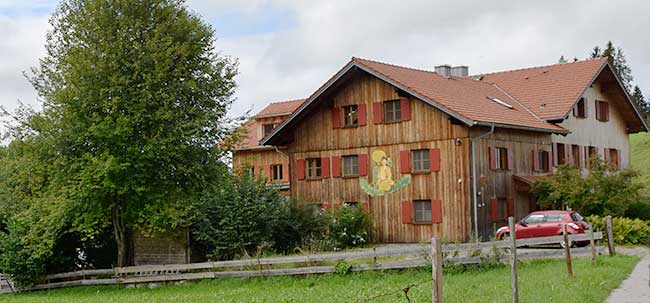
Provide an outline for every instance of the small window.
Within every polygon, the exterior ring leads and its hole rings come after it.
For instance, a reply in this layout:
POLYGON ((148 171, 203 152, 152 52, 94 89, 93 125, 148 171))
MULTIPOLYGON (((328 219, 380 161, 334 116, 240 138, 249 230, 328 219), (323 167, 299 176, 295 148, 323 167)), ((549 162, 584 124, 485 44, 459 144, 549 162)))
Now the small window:
POLYGON ((307 178, 313 179, 320 178, 321 176, 321 159, 319 158, 308 158, 307 160, 306 158, 307 168, 307 178))
POLYGON ((272 173, 272 180, 275 181, 283 180, 283 171, 282 166, 281 164, 271 165, 272 173))
POLYGON ((255 174, 255 168, 254 166, 250 166, 247 171, 250 176, 254 176, 255 174))
POLYGON ((579 213, 575 212, 571 214, 571 219, 572 217, 573 221, 584 221, 584 219, 579 213))
POLYGON ((358 208, 359 206, 359 202, 343 202, 343 205, 349 207, 358 208))
POLYGON ((273 130, 275 126, 275 124, 263 124, 263 129, 264 135, 265 137, 270 134, 273 130))
POLYGON ((416 172, 426 172, 430 171, 430 153, 428 149, 424 149, 420 150, 416 150, 412 151, 412 163, 413 171, 416 172))
POLYGON ((348 156, 343 156, 343 176, 346 177, 351 177, 358 176, 358 156, 356 155, 352 155, 348 156))
POLYGON ((539 151, 538 155, 539 157, 539 168, 541 171, 542 172, 548 172, 550 171, 550 167, 549 162, 550 164, 550 159, 549 152, 547 151, 539 151))
POLYGON ((358 112, 357 105, 352 105, 348 106, 344 106, 343 108, 344 116, 344 126, 347 127, 356 127, 358 124, 358 112))
POLYGON ((609 120, 609 105, 607 102, 603 101, 596 101, 596 105, 597 109, 596 114, 597 112, 596 118, 598 121, 605 122, 609 120))
POLYGON ((573 111, 573 115, 578 118, 586 118, 586 107, 585 105, 586 103, 584 98, 581 98, 577 103, 573 111))
POLYGON ((579 160, 580 158, 580 146, 576 145, 571 145, 572 156, 574 160, 574 165, 579 168, 581 167, 581 164, 579 160))
POLYGON ((544 222, 544 215, 542 214, 529 214, 523 221, 524 223, 529 225, 534 224, 539 224, 544 222))
POLYGON ((561 143, 557 143, 556 146, 557 157, 557 161, 558 165, 561 165, 566 163, 566 156, 567 156, 565 152, 565 145, 561 143))
POLYGON ((560 222, 563 220, 564 216, 564 214, 547 214, 545 217, 544 222, 547 223, 555 223, 560 222))
POLYGON ((499 170, 507 170, 509 169, 508 164, 508 148, 498 147, 496 149, 495 147, 496 165, 496 169, 499 170))
POLYGON ((401 121, 401 104, 400 100, 391 100, 389 101, 384 101, 383 105, 384 107, 384 122, 396 122, 401 121))
POLYGON ((430 200, 417 200, 413 202, 415 213, 415 222, 418 223, 431 223, 432 219, 432 215, 431 202, 430 200))
POLYGON ((620 156, 617 149, 609 149, 609 161, 613 168, 616 170, 620 169, 618 166, 619 162, 619 158, 620 156))

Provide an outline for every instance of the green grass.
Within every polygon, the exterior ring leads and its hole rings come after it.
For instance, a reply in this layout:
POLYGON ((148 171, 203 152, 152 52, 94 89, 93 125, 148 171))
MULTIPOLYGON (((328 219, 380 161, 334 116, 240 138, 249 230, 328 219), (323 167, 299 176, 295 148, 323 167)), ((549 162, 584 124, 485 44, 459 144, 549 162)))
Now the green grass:
MULTIPOLYGON (((637 179, 644 184, 650 184, 650 133, 639 133, 637 134, 630 135, 631 161, 631 166, 635 169, 639 171, 642 175, 637 179)), ((643 192, 646 195, 650 195, 650 186, 646 186, 643 192)))
MULTIPOLYGON (((407 270, 403 271, 368 272, 345 275, 324 275, 304 277, 284 277, 208 280, 174 286, 169 285, 153 289, 141 288, 128 289, 114 286, 82 287, 13 295, 0 295, 0 302, 86 303, 101 302, 129 303, 134 302, 336 302, 358 302, 385 293, 393 293, 369 302, 406 302, 401 289, 411 284, 421 283, 410 290, 409 295, 413 302, 431 302, 430 272, 423 270, 407 270)), ((637 257, 618 256, 614 257, 600 257, 598 265, 592 266, 589 259, 574 259, 575 278, 567 278, 564 260, 546 260, 525 262, 521 264, 519 274, 520 302, 603 302, 610 291, 618 286, 638 261, 637 257)), ((444 274, 443 279, 444 302, 510 302, 510 269, 506 266, 486 270, 444 274)))

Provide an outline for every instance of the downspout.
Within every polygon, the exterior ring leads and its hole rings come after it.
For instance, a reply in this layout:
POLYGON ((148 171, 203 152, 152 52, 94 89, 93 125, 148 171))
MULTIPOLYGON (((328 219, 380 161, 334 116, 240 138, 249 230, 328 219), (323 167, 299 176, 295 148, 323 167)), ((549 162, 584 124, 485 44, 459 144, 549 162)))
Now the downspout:
POLYGON ((476 156, 476 147, 475 141, 481 139, 494 133, 495 125, 492 123, 490 131, 479 136, 474 138, 470 138, 471 154, 471 159, 472 181, 472 194, 474 233, 474 236, 477 242, 479 242, 478 229, 478 204, 477 181, 476 156))

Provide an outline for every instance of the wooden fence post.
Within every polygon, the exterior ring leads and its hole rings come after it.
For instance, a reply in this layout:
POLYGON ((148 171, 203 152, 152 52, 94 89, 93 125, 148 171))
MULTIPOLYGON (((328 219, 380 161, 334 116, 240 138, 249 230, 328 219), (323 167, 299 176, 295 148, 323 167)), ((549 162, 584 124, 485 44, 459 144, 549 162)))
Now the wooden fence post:
POLYGON ((442 252, 441 243, 438 239, 434 237, 431 241, 432 249, 431 262, 432 260, 432 303, 441 303, 442 301, 442 252))
POLYGON ((516 236, 516 232, 515 225, 513 217, 508 217, 508 221, 509 225, 511 242, 511 276, 512 298, 512 303, 518 303, 518 278, 517 269, 516 236))
POLYGON ((592 228, 589 230, 590 234, 590 243, 592 255, 592 265, 595 265, 597 262, 597 252, 595 244, 593 228, 592 228))
POLYGON ((567 225, 566 224, 562 224, 562 228, 564 245, 565 256, 567 267, 567 271, 570 277, 573 277, 572 264, 570 248, 571 247, 571 243, 569 240, 567 229, 567 225))
POLYGON ((612 256, 616 255, 615 250, 613 235, 612 219, 611 215, 607 215, 605 219, 606 231, 607 232, 608 244, 609 255, 612 256))

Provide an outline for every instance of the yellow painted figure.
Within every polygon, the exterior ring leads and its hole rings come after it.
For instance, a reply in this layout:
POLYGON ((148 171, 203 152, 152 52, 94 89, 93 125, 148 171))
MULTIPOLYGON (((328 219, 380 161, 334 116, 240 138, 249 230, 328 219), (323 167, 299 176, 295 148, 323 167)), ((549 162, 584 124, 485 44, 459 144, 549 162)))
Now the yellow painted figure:
POLYGON ((372 175, 373 179, 371 184, 367 178, 360 178, 360 186, 365 192, 372 196, 382 196, 387 193, 391 193, 396 191, 410 183, 411 179, 411 175, 403 175, 397 182, 393 180, 392 170, 392 162, 391 158, 387 156, 385 152, 381 150, 377 150, 372 153, 372 159, 375 165, 374 166, 372 175))
POLYGON ((389 165, 387 164, 390 162, 390 158, 383 156, 378 164, 378 172, 376 184, 377 188, 383 191, 388 191, 394 184, 392 177, 392 173, 389 165))

